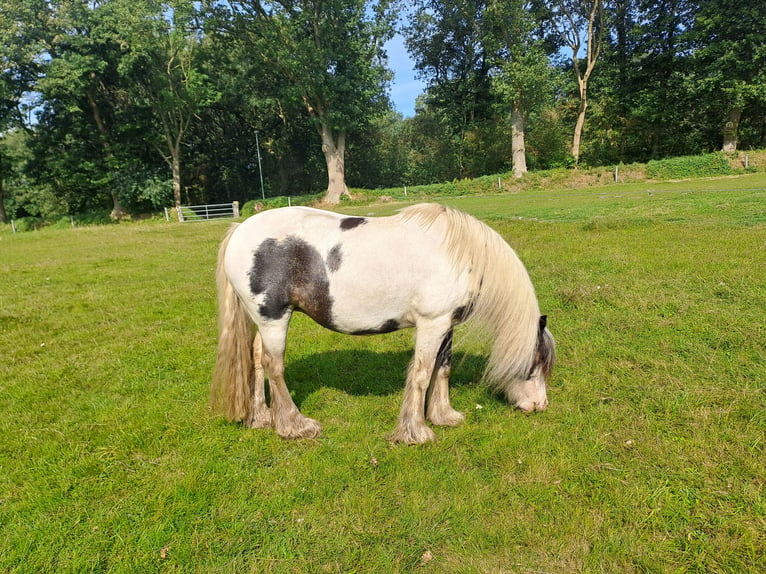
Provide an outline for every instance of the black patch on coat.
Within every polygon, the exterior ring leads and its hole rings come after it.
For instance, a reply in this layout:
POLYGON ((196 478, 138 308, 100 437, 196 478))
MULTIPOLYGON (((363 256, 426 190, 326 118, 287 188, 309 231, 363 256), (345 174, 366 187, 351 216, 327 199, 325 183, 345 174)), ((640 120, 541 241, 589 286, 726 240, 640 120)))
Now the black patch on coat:
POLYGON ((262 242, 254 254, 252 267, 249 273, 251 291, 254 296, 264 295, 264 299, 259 308, 259 313, 265 318, 275 320, 281 319, 290 308, 302 311, 322 326, 332 329, 332 312, 333 300, 329 293, 329 280, 324 260, 317 249, 302 239, 294 236, 289 236, 283 240, 269 239, 262 242))
POLYGON ((451 329, 445 336, 440 346, 437 356, 435 366, 437 368, 451 367, 452 357, 453 330, 451 329))
POLYGON ((469 301, 467 305, 458 307, 453 313, 452 318, 453 324, 460 324, 466 322, 473 312, 475 305, 475 297, 469 301))
POLYGON ((342 219, 340 223, 340 227, 342 231, 347 231, 355 228, 360 225, 367 223, 367 219, 363 217, 347 217, 342 219))
POLYGON ((342 261, 342 256, 341 245, 337 243, 329 252, 327 258, 327 266, 330 272, 336 272, 340 268, 342 261))
POLYGON ((400 329, 399 321, 392 319, 385 322, 380 326, 376 328, 368 329, 361 330, 352 332, 351 335, 371 335, 389 333, 400 329))

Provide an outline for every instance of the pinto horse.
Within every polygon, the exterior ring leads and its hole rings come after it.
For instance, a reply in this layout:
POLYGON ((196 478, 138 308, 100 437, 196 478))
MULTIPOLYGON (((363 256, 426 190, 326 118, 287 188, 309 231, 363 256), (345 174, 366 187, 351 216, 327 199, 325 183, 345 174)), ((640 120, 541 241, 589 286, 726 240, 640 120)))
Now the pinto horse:
POLYGON ((391 441, 411 444, 432 441, 436 436, 427 424, 455 426, 465 418, 449 404, 448 383, 451 367, 453 327, 469 320, 476 321, 494 338, 485 375, 492 386, 522 411, 544 410, 548 404, 545 380, 553 369, 555 343, 540 312, 529 274, 512 248, 493 229, 461 211, 435 204, 419 204, 388 217, 353 217, 305 207, 291 207, 264 211, 231 228, 219 250, 217 273, 219 309, 219 336, 212 397, 223 405, 228 419, 255 428, 273 427, 284 438, 314 438, 321 432, 320 423, 301 414, 291 398, 284 377, 284 358, 289 321, 294 311, 302 311, 323 327, 345 334, 368 335, 415 327, 415 353, 407 372, 403 404, 391 441), (266 400, 265 377, 269 384, 270 405, 266 400))

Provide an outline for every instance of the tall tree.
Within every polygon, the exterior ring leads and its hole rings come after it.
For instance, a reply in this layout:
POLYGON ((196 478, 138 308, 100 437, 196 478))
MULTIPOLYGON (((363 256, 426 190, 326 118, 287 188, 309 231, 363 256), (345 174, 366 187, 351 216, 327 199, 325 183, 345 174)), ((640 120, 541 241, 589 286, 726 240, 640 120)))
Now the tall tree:
POLYGON ((551 4, 551 21, 563 43, 571 52, 572 66, 577 80, 579 100, 578 112, 572 139, 571 152, 576 164, 579 160, 582 134, 588 105, 588 83, 601 53, 605 32, 604 9, 604 0, 554 0, 551 4), (583 62, 580 51, 584 46, 585 50, 583 62))
POLYGON ((320 139, 327 169, 328 183, 325 201, 330 204, 338 203, 342 195, 348 194, 345 175, 347 137, 365 125, 376 115, 389 109, 385 89, 390 77, 382 45, 393 35, 395 14, 390 0, 230 0, 225 18, 228 23, 228 40, 241 42, 243 50, 271 80, 267 95, 278 101, 283 111, 300 108, 312 118, 320 139))
POLYGON ((15 129, 28 129, 27 113, 35 87, 41 72, 41 55, 44 44, 44 28, 42 24, 50 17, 48 4, 43 0, 30 0, 26 3, 15 0, 0 0, 0 61, 2 65, 0 72, 0 223, 4 223, 8 218, 5 207, 5 182, 9 175, 12 163, 8 158, 3 143, 7 131, 15 129))
MULTIPOLYGON (((47 60, 43 78, 37 86, 46 104, 45 120, 49 126, 66 125, 97 144, 97 148, 87 147, 88 155, 80 155, 86 149, 81 141, 75 141, 67 136, 66 131, 60 132, 60 140, 73 155, 73 159, 79 158, 94 195, 106 188, 112 197, 112 218, 119 219, 125 212, 117 188, 110 183, 112 175, 118 171, 123 159, 120 138, 121 123, 119 115, 125 99, 126 86, 118 68, 125 49, 120 37, 121 15, 129 13, 127 2, 110 1, 89 3, 66 0, 51 3, 56 13, 48 28, 47 60), (91 136, 84 135, 89 129, 91 136)), ((67 169, 74 168, 74 160, 67 169)))
POLYGON ((694 21, 693 34, 696 44, 695 58, 698 62, 701 86, 709 97, 718 103, 718 110, 721 115, 718 119, 723 140, 721 148, 725 151, 737 150, 739 126, 744 108, 748 103, 757 102, 763 104, 766 100, 766 36, 763 31, 766 20, 766 2, 745 3, 735 0, 702 0, 694 21))
POLYGON ((134 98, 133 103, 150 108, 161 133, 162 146, 157 147, 171 170, 174 202, 177 208, 182 202, 182 146, 189 133, 190 124, 203 108, 214 102, 219 96, 200 67, 198 54, 201 37, 199 28, 197 8, 191 0, 174 0, 170 2, 151 3, 145 8, 139 19, 134 22, 129 34, 131 55, 123 60, 131 81, 130 91, 134 98))
POLYGON ((493 77, 494 90, 501 95, 500 101, 508 103, 511 109, 512 167, 515 178, 521 177, 527 171, 525 135, 527 121, 532 110, 545 100, 551 88, 550 71, 542 38, 535 34, 537 23, 533 17, 531 3, 524 0, 493 0, 489 6, 489 17, 495 49, 497 73, 493 77))
POLYGON ((419 0, 407 37, 408 46, 422 77, 428 81, 427 96, 429 114, 441 112, 457 141, 455 154, 459 160, 459 176, 485 174, 494 164, 490 155, 505 152, 489 142, 498 138, 509 139, 511 164, 515 177, 521 177, 526 171, 526 124, 531 113, 551 92, 549 64, 536 13, 538 6, 528 0, 419 0), (476 156, 486 158, 481 162, 474 161, 476 156))
POLYGON ((640 55, 641 67, 635 66, 631 73, 635 79, 633 99, 636 117, 647 123, 651 140, 650 156, 656 158, 669 153, 679 153, 679 149, 673 147, 686 141, 683 131, 690 132, 687 117, 688 93, 689 88, 686 78, 688 68, 687 57, 689 50, 687 31, 691 28, 693 15, 697 7, 697 0, 643 0, 639 5, 639 23, 634 27, 635 41, 635 53, 640 55))
POLYGON ((493 96, 491 88, 491 71, 493 64, 492 42, 488 22, 488 0, 416 0, 414 14, 405 32, 407 48, 414 59, 416 70, 427 83, 427 109, 430 115, 441 115, 446 134, 442 136, 452 145, 458 171, 452 176, 463 177, 473 175, 469 147, 484 122, 493 114, 493 96))
POLYGON ((699 136, 698 123, 688 111, 692 102, 689 81, 691 74, 688 59, 690 51, 688 33, 692 25, 697 0, 612 0, 605 8, 608 29, 599 65, 599 72, 590 83, 591 93, 598 105, 590 114, 589 161, 642 161, 694 149, 693 143, 699 136))

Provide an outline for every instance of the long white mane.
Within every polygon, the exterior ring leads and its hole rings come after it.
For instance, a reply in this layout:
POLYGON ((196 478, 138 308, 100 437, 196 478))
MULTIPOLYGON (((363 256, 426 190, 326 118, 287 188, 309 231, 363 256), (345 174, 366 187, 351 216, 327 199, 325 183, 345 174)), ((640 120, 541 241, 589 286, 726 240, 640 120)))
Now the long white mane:
POLYGON ((426 228, 438 227, 442 221, 446 224, 445 247, 453 261, 456 270, 469 270, 472 292, 476 294, 470 319, 491 330, 493 341, 485 376, 489 383, 500 390, 505 390, 509 384, 527 379, 533 365, 537 346, 540 312, 533 285, 526 269, 514 250, 491 228, 473 217, 455 209, 436 204, 420 204, 403 209, 398 216, 403 219, 417 221, 426 228))

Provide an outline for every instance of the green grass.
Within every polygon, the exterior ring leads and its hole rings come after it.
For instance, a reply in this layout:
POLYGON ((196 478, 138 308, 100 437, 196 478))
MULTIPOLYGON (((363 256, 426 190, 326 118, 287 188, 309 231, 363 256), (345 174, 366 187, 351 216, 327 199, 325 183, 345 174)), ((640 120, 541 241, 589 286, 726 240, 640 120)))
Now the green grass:
MULTIPOLYGON (((515 412, 476 383, 482 366, 477 343, 459 341, 453 378, 453 403, 468 415, 464 426, 437 430, 438 442, 420 447, 392 446, 385 439, 397 416, 412 332, 357 338, 331 334, 298 315, 291 329, 287 377, 300 408, 325 426, 317 441, 287 442, 266 431, 244 430, 209 413, 206 404, 216 336, 213 275, 217 245, 228 223, 149 223, 0 234, 0 572, 461 572, 761 572, 766 570, 766 382, 766 221, 766 180, 761 176, 577 191, 552 190, 448 201, 485 219, 507 238, 527 264, 559 347, 559 362, 549 389, 550 409, 531 417, 515 412)), ((391 211, 400 205, 380 204, 352 209, 359 213, 391 211)))

